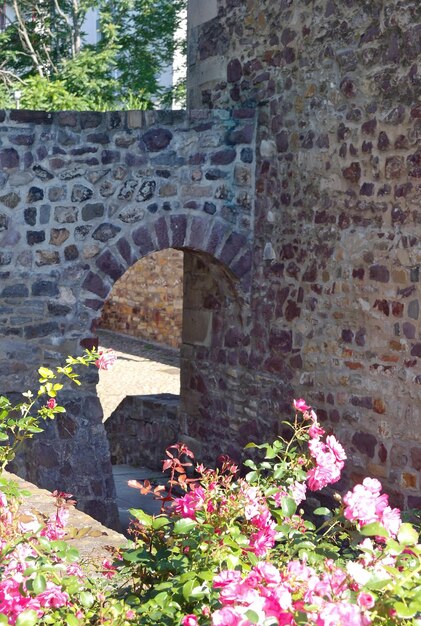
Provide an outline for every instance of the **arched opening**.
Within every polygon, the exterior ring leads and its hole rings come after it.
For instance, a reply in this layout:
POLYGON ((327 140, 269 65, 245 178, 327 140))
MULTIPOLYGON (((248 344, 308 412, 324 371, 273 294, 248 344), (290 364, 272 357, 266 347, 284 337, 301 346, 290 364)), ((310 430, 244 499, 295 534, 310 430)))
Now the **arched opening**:
MULTIPOLYGON (((124 528, 128 524, 128 508, 139 507, 139 493, 127 486, 128 480, 152 479, 158 481, 162 478, 160 471, 165 448, 177 440, 179 431, 180 369, 180 349, 182 337, 183 288, 183 251, 170 248, 149 254, 130 267, 114 285, 104 305, 97 329, 100 349, 113 348, 118 358, 113 370, 100 372, 97 389, 104 416, 105 428, 108 438, 120 520, 124 528)), ((142 499, 142 507, 151 512, 157 512, 157 507, 152 498, 142 499)))
POLYGON ((103 407, 120 515, 123 525, 127 519, 127 509, 144 507, 152 512, 151 502, 139 503, 139 492, 127 487, 127 480, 147 478, 162 480, 161 463, 167 446, 181 440, 192 447, 198 458, 210 459, 206 451, 215 452, 215 437, 221 444, 221 424, 228 422, 233 409, 226 398, 225 368, 231 364, 224 356, 227 349, 226 338, 232 328, 241 326, 242 304, 237 289, 237 280, 226 266, 210 254, 189 249, 178 250, 170 249, 147 255, 131 267, 115 284, 104 305, 98 328, 100 347, 116 349, 120 359, 113 370, 101 372, 98 394, 103 407), (167 344, 158 344, 156 339, 163 337, 162 322, 178 305, 177 320, 183 319, 182 327, 176 326, 174 319, 166 324, 165 332, 171 331, 167 344), (218 420, 212 420, 211 412, 218 411, 218 420), (175 295, 170 295, 170 285, 176 286, 175 295), (136 323, 141 330, 136 337, 136 323), (179 309, 182 301, 182 316, 179 309))

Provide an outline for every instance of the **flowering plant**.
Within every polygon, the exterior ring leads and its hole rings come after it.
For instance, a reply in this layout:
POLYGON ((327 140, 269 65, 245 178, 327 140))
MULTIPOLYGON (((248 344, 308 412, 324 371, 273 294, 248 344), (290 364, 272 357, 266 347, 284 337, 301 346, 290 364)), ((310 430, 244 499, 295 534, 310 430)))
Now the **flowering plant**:
MULTIPOLYGON (((70 494, 55 493, 56 512, 46 520, 19 511, 15 495, 0 494, 0 623, 21 626, 52 624, 67 626, 110 624, 116 625, 249 626, 313 625, 318 626, 421 625, 421 547, 415 526, 402 522, 400 510, 391 507, 378 479, 366 478, 331 506, 310 506, 306 495, 336 484, 346 461, 345 451, 333 434, 327 434, 319 423, 315 411, 302 399, 294 401, 295 419, 283 423, 283 435, 271 443, 247 446, 254 457, 246 461, 244 476, 230 459, 222 457, 216 470, 194 464, 194 455, 183 443, 169 447, 163 468, 169 475, 166 489, 134 481, 132 486, 161 499, 161 514, 151 517, 140 509, 132 510, 131 540, 97 569, 79 562, 77 552, 64 541, 70 494)), ((13 436, 20 441, 38 431, 40 418, 54 417, 57 412, 55 373, 40 368, 40 393, 14 408, 4 454, 16 449, 13 436), (25 420, 15 428, 14 415, 20 411, 25 420), (36 408, 35 402, 45 395, 48 399, 42 407, 36 408), (35 417, 28 417, 35 407, 35 417)), ((88 356, 70 360, 56 372, 78 382, 72 366, 77 363, 108 367, 112 358, 88 352, 88 356)))
POLYGON ((55 371, 42 366, 38 370, 40 384, 36 393, 29 390, 22 394, 24 400, 14 406, 7 397, 0 395, 0 474, 15 457, 17 452, 25 440, 32 438, 36 434, 42 432, 41 422, 49 419, 53 419, 59 414, 65 412, 65 408, 57 404, 56 398, 58 393, 63 387, 62 379, 68 379, 77 385, 81 384, 78 373, 73 370, 76 365, 89 366, 92 362, 100 369, 110 369, 116 358, 114 351, 100 352, 86 350, 84 355, 76 358, 69 356, 64 366, 57 367, 55 371))
POLYGON ((250 470, 244 478, 237 478, 238 468, 226 458, 216 471, 196 466, 196 479, 186 479, 186 466, 191 465, 193 453, 178 445, 170 451, 164 467, 172 470, 171 484, 178 473, 182 478, 178 484, 187 492, 167 505, 172 496, 163 498, 163 515, 153 518, 139 510, 131 511, 138 521, 133 530, 134 540, 121 555, 120 574, 132 577, 128 599, 132 604, 139 624, 170 623, 192 626, 198 625, 229 626, 314 624, 318 626, 366 626, 370 624, 421 624, 421 549, 415 527, 401 522, 400 511, 391 508, 376 479, 366 479, 346 494, 340 507, 334 511, 322 506, 306 513, 298 508, 305 498, 307 490, 316 491, 338 481, 346 458, 343 448, 333 435, 327 435, 318 422, 316 413, 301 399, 293 403, 296 410, 294 423, 285 422, 292 432, 270 444, 248 445, 264 452, 263 461, 245 461, 250 470), (188 461, 183 463, 173 453, 188 454, 188 461), (311 519, 322 519, 316 525, 311 519))

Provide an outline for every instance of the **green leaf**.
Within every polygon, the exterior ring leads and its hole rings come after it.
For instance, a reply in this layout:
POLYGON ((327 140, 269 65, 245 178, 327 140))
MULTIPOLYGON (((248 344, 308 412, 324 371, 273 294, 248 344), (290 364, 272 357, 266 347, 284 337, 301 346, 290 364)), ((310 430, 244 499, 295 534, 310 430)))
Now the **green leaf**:
POLYGON ((70 614, 66 616, 66 622, 67 626, 80 626, 80 623, 78 619, 75 615, 70 614))
POLYGON ((158 530, 166 526, 170 523, 167 517, 157 517, 152 519, 152 527, 154 530, 158 530))
POLYGON ((183 585, 182 589, 182 593, 185 600, 188 601, 191 597, 193 589, 198 585, 198 581, 194 578, 189 580, 183 585))
POLYGON ((45 591, 46 587, 46 581, 45 577, 41 574, 37 574, 33 580, 32 582, 32 586, 33 590, 37 595, 45 591))
POLYGON ((146 514, 142 509, 129 509, 129 513, 143 524, 143 525, 147 527, 151 527, 153 519, 151 515, 146 514))
POLYGON ((191 530, 197 526, 197 522, 196 521, 189 518, 179 519, 174 525, 173 532, 173 534, 177 535, 181 535, 189 533, 191 530))
POLYGON ((43 430, 43 429, 33 425, 31 426, 27 426, 26 430, 31 433, 36 434, 44 431, 43 430))
POLYGON ((417 612, 417 610, 413 608, 407 606, 403 603, 401 602, 397 602, 393 605, 397 613, 398 617, 403 618, 410 618, 415 616, 417 612))
POLYGON ((0 625, 3 626, 3 625, 7 626, 9 624, 8 617, 2 613, 0 615, 0 625))
POLYGON ((38 616, 35 610, 26 610, 21 613, 18 617, 15 624, 17 626, 35 626, 38 622, 38 616))
POLYGON ((252 483, 258 479, 258 475, 259 476, 257 471, 251 471, 246 474, 245 478, 248 483, 252 483))
POLYGON ((277 453, 272 447, 268 446, 266 451, 265 458, 268 459, 272 459, 276 457, 277 455, 277 453))
POLYGON ((38 372, 41 378, 44 379, 50 379, 55 377, 54 373, 49 369, 44 367, 40 367, 38 370, 38 372))
POLYGON ((365 588, 372 590, 380 590, 390 583, 390 577, 386 577, 383 573, 373 573, 365 584, 365 588))
POLYGON ((318 507, 312 512, 316 515, 325 516, 332 516, 332 513, 330 509, 326 507, 318 507))
POLYGON ((363 536, 374 536, 389 537, 389 533, 381 524, 377 522, 373 522, 362 527, 360 531, 363 536))
POLYGON ((81 592, 79 597, 80 601, 80 602, 84 608, 91 608, 94 603, 95 599, 92 593, 84 591, 82 592, 81 592))
POLYGON ((7 441, 9 438, 10 437, 6 434, 2 432, 0 432, 0 441, 7 441))
POLYGON ((254 611, 250 609, 246 611, 245 614, 248 620, 253 624, 258 624, 260 623, 260 619, 258 614, 254 611))
POLYGON ((418 540, 418 533, 412 525, 408 523, 402 523, 397 534, 397 538, 400 544, 405 545, 413 545, 417 544, 418 540))
POLYGON ((296 512, 297 506, 295 500, 289 497, 286 496, 281 499, 281 509, 285 516, 290 517, 296 512))

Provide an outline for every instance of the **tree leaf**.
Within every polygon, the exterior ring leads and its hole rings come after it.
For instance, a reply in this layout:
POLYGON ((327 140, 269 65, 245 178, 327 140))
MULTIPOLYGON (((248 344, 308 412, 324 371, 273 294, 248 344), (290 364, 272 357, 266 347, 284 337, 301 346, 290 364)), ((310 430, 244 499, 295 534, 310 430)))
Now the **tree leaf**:
POLYGON ((401 602, 397 602, 393 605, 397 613, 398 617, 403 618, 410 618, 415 616, 417 612, 415 608, 408 606, 401 602))
POLYGON ((143 524, 144 526, 149 527, 152 525, 153 518, 142 510, 143 509, 129 509, 129 513, 143 524))
POLYGON ((161 516, 153 518, 152 525, 153 530, 158 530, 166 526, 170 523, 167 517, 166 517, 161 516))
POLYGON ((95 599, 92 593, 84 591, 82 593, 81 591, 79 598, 81 603, 83 607, 88 608, 90 608, 94 603, 95 599))

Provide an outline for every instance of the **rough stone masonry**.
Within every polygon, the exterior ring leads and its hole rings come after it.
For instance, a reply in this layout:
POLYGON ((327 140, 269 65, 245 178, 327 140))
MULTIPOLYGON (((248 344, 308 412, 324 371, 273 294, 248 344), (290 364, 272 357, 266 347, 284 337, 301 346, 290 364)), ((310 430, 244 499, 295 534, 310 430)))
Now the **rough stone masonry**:
MULTIPOLYGON (((2 114, 0 157, 0 226, 2 339, 0 369, 2 391, 13 391, 39 362, 49 362, 77 349, 81 338, 92 337, 91 328, 114 281, 138 259, 151 252, 170 247, 185 250, 180 431, 201 444, 205 460, 224 452, 238 456, 244 442, 273 437, 294 396, 303 396, 317 408, 321 420, 343 440, 350 460, 347 480, 357 480, 367 473, 381 478, 396 505, 420 506, 421 434, 421 340, 419 319, 421 199, 421 4, 416 0, 367 1, 303 0, 189 0, 189 113, 34 114, 22 111, 2 114)), ((83 496, 87 511, 111 519, 112 497, 109 456, 93 381, 86 391, 70 394, 67 418, 54 424, 28 455, 28 474, 46 487, 61 487, 83 496)))
MULTIPOLYGON (((189 351, 196 344, 206 349, 212 341, 219 314, 239 299, 248 297, 251 279, 252 199, 255 111, 89 113, 0 112, 0 392, 9 396, 25 390, 33 381, 39 364, 59 365, 68 354, 75 354, 95 342, 93 330, 112 285, 136 261, 156 251, 172 248, 185 250, 186 280, 194 281, 195 267, 209 268, 207 282, 186 287, 183 359, 190 360, 189 351)), ((85 373, 85 387, 66 391, 62 399, 68 413, 48 426, 44 435, 37 438, 16 467, 26 478, 48 489, 60 488, 76 495, 83 510, 111 524, 115 523, 114 490, 108 446, 96 391, 97 372, 85 373)), ((186 415, 192 409, 187 388, 198 383, 185 377, 180 399, 186 415)))
POLYGON ((420 331, 421 197, 421 4, 416 0, 277 0, 209 0, 204 8, 200 0, 190 0, 189 43, 189 106, 230 109, 255 106, 258 114, 252 284, 248 326, 236 337, 249 410, 255 397, 258 412, 270 423, 276 418, 279 383, 289 383, 296 396, 303 396, 316 407, 325 427, 334 429, 346 446, 352 480, 358 480, 367 473, 380 478, 398 505, 421 506, 421 335, 420 331), (245 373, 253 369, 259 373, 247 387, 245 373), (264 247, 275 259, 269 267, 263 260, 264 247), (266 386, 254 382, 261 375, 270 380, 266 386))

